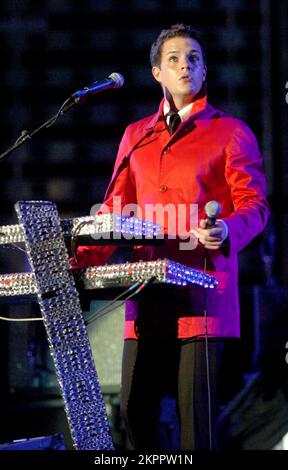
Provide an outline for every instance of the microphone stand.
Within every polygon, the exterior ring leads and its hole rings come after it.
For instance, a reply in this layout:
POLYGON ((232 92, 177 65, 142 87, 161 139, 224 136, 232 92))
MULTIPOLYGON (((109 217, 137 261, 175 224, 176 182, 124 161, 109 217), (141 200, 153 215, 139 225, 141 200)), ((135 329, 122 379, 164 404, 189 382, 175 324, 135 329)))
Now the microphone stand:
POLYGON ((37 133, 44 128, 47 128, 53 125, 59 117, 66 113, 66 112, 77 104, 80 104, 88 97, 86 96, 77 97, 72 94, 62 105, 57 113, 37 128, 29 132, 27 130, 23 130, 20 135, 16 142, 0 155, 0 160, 9 155, 15 150, 23 144, 37 133))

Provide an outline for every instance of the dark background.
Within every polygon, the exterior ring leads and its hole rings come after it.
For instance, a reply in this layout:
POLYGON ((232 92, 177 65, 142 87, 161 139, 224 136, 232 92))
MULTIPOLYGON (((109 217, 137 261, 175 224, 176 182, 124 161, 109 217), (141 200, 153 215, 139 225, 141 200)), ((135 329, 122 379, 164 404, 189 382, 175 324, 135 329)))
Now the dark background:
MULTIPOLYGON (((255 331, 255 292, 255 286, 260 285, 269 299, 279 298, 288 286, 288 248, 286 243, 288 231, 288 136, 287 69, 288 3, 280 0, 218 0, 213 2, 206 0, 133 0, 127 1, 69 0, 2 0, 0 6, 0 55, 1 61, 0 84, 0 152, 4 152, 19 136, 22 130, 32 130, 57 112, 61 104, 75 91, 97 80, 102 80, 114 72, 120 72, 125 77, 125 85, 119 90, 109 90, 89 98, 84 104, 61 117, 54 126, 42 132, 0 163, 0 225, 16 223, 14 205, 17 200, 50 200, 56 203, 61 217, 88 215, 93 204, 101 202, 112 171, 118 145, 127 124, 155 111, 161 97, 161 89, 151 76, 149 61, 149 49, 160 30, 177 22, 191 24, 202 33, 207 52, 208 70, 208 97, 212 104, 246 121, 255 133, 264 156, 272 215, 267 229, 240 256, 240 283, 243 339, 239 347, 231 346, 232 355, 227 354, 226 371, 231 378, 223 386, 223 402, 230 400, 245 383, 245 377, 255 370, 255 355, 258 351, 260 330, 255 331)), ((0 442, 46 431, 32 425, 19 427, 18 412, 19 398, 15 390, 29 390, 24 399, 29 400, 34 386, 34 398, 43 399, 44 394, 37 391, 27 359, 21 371, 17 371, 17 338, 22 337, 21 357, 27 356, 32 327, 23 326, 18 337, 13 326, 8 326, 2 322, 0 326, 3 406, 12 400, 9 431, 4 427, 0 433, 0 442)), ((1 273, 23 270, 23 260, 18 253, 0 249, 1 273)), ((276 361, 285 361, 286 324, 281 326, 281 350, 276 361)), ((260 310, 266 319, 273 314, 266 301, 260 310)), ((46 337, 33 331, 38 349, 46 337)), ((13 310, 30 314, 33 307, 27 305, 13 310)), ((3 305, 2 310, 11 313, 11 306, 3 305)), ((23 414, 29 415, 24 401, 23 414)))

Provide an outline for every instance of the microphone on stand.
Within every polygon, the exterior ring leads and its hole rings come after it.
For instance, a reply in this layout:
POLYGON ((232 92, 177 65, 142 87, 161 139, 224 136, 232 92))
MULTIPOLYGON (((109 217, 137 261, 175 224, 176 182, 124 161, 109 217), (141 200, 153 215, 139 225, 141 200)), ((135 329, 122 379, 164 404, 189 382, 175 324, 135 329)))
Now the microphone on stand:
POLYGON ((220 203, 214 200, 212 200, 207 203, 204 208, 207 217, 206 222, 206 228, 208 228, 214 226, 217 218, 218 216, 221 212, 221 207, 220 203))
POLYGON ((124 83, 124 77, 119 73, 113 73, 106 79, 102 80, 98 82, 97 81, 86 87, 82 90, 77 91, 71 96, 77 99, 87 96, 91 94, 96 94, 101 92, 107 89, 113 88, 117 89, 122 87, 124 83))

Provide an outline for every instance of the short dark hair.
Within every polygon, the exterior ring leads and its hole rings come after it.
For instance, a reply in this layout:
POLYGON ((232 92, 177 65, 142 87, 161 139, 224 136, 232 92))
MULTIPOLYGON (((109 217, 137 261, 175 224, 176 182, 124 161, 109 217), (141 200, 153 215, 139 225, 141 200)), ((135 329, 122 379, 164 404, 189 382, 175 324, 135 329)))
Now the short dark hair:
POLYGON ((161 61, 162 47, 165 42, 169 39, 176 37, 186 37, 194 39, 198 42, 201 48, 202 55, 204 64, 206 64, 206 58, 204 48, 202 42, 199 38, 199 34, 190 26, 182 23, 178 23, 173 25, 169 29, 165 29, 161 31, 155 42, 152 44, 150 52, 150 58, 151 66, 160 66, 161 61))

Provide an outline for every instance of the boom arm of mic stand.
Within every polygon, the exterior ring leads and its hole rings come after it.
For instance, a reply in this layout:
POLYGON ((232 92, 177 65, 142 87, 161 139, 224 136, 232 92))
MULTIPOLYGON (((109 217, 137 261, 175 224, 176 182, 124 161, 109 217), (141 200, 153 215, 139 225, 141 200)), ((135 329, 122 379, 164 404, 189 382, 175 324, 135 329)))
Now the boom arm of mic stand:
POLYGON ((37 128, 29 132, 25 130, 23 131, 17 141, 4 152, 0 156, 0 160, 11 154, 15 150, 23 144, 41 130, 50 126, 57 120, 60 115, 62 115, 77 104, 83 103, 83 98, 74 98, 73 95, 64 102, 57 114, 56 114, 46 121, 41 125, 37 128))

